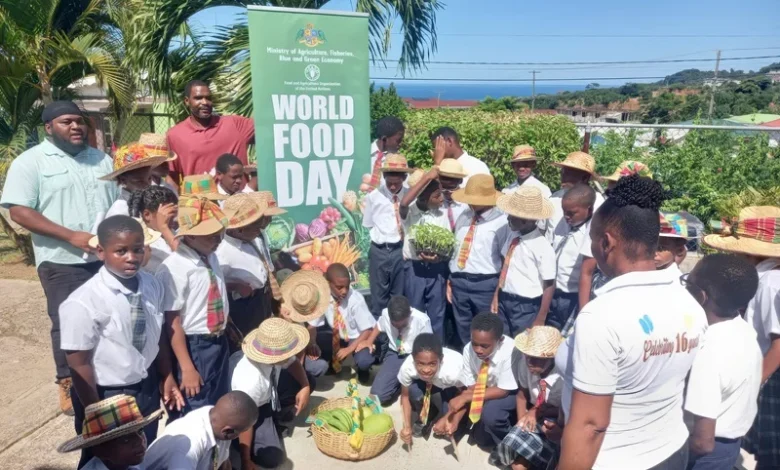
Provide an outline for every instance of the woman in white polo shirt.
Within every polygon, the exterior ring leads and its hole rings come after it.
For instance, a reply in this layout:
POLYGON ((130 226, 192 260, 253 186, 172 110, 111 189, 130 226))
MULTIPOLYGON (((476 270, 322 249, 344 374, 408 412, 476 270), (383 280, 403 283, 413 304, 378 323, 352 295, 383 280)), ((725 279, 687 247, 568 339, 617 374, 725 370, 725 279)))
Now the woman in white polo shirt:
POLYGON ((608 193, 608 198, 595 214, 591 222, 592 253, 600 268, 611 280, 596 292, 598 296, 584 307, 576 321, 574 332, 557 352, 556 363, 564 372, 563 409, 566 418, 559 469, 564 470, 580 469, 615 470, 677 470, 686 468, 688 453, 688 431, 684 423, 682 406, 685 379, 701 344, 707 320, 703 310, 677 279, 671 279, 664 271, 657 271, 654 259, 660 230, 658 212, 663 199, 661 186, 657 183, 637 175, 623 178, 608 193))

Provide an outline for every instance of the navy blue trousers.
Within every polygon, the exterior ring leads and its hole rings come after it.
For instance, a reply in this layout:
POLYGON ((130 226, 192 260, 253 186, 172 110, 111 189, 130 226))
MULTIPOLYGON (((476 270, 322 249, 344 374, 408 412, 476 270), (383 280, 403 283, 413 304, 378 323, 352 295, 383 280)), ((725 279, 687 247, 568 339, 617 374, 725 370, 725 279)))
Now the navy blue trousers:
POLYGON ((370 392, 378 398, 383 406, 389 406, 399 395, 401 386, 398 378, 398 374, 404 361, 409 355, 399 356, 396 351, 389 350, 385 356, 379 370, 374 379, 370 392))
MULTIPOLYGON (((451 399, 457 396, 460 393, 456 387, 450 387, 443 390, 433 385, 431 392, 431 407, 429 411, 428 421, 425 426, 432 425, 439 417, 443 416, 449 411, 448 404, 451 399), (437 408, 434 398, 435 394, 439 394, 441 399, 441 409, 437 408)), ((413 412, 412 421, 415 422, 419 421, 419 412, 421 411, 426 385, 424 381, 417 379, 409 386, 409 397, 413 412)))
POLYGON ((404 293, 412 307, 427 314, 430 320, 433 333, 444 340, 444 322, 447 305, 446 296, 446 283, 449 271, 447 263, 426 263, 421 261, 405 260, 405 288, 404 293))
POLYGON ((740 454, 741 439, 732 439, 716 438, 713 452, 699 457, 693 455, 689 455, 688 470, 732 470, 735 466, 740 454))
POLYGON ((389 302, 390 297, 394 295, 402 295, 404 290, 404 273, 402 247, 404 243, 400 242, 394 245, 379 245, 372 243, 369 250, 369 273, 371 300, 372 304, 371 309, 372 315, 378 319, 389 302))
POLYGON ((568 320, 579 308, 579 293, 567 293, 556 289, 551 304, 550 310, 547 316, 546 325, 553 326, 559 330, 561 330, 568 320))
MULTIPOLYGON (((499 445, 509 432, 516 421, 516 391, 512 391, 506 397, 496 400, 485 401, 484 403, 481 417, 479 421, 473 425, 471 433, 472 437, 477 445, 483 449, 492 449, 499 445)), ((463 419, 468 420, 468 415, 465 415, 463 419)))
POLYGON ((504 324, 504 334, 508 335, 513 338, 520 333, 531 326, 539 311, 541 303, 541 297, 530 299, 500 290, 498 298, 498 307, 499 314, 504 324))
POLYGON ((489 312, 493 297, 498 284, 499 274, 489 275, 458 273, 453 273, 450 277, 453 312, 459 337, 463 344, 468 344, 471 340, 470 328, 473 317, 480 313, 489 312))
MULTIPOLYGON (((203 382, 199 393, 193 397, 185 397, 185 406, 180 413, 172 413, 171 419, 177 418, 204 406, 213 406, 224 395, 230 391, 229 347, 227 336, 223 334, 219 336, 203 335, 186 335, 188 350, 192 361, 203 382)), ((181 367, 177 365, 177 379, 181 384, 182 376, 181 367)))
POLYGON ((236 326, 244 337, 253 330, 259 327, 260 323, 266 319, 271 317, 273 313, 270 305, 268 305, 267 298, 264 289, 257 289, 247 298, 234 299, 229 295, 229 305, 230 319, 236 326))
MULTIPOLYGON (((329 364, 333 355, 332 338, 333 333, 331 327, 326 324, 317 328, 317 336, 316 340, 321 352, 321 359, 325 361, 329 364)), ((376 361, 376 357, 367 349, 363 349, 353 354, 353 360, 358 371, 369 371, 376 361)), ((342 341, 340 346, 345 347, 350 344, 342 341)))

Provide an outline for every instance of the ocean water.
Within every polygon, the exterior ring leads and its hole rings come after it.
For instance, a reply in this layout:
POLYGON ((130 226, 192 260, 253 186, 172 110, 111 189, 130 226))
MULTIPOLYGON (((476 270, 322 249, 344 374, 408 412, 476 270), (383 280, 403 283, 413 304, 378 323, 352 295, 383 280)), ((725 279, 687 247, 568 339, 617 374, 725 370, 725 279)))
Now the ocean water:
MULTIPOLYGON (((519 97, 532 96, 532 84, 500 83, 484 83, 422 82, 393 82, 400 97, 422 99, 439 97, 443 100, 481 100, 489 96, 495 98, 507 96, 515 96, 519 97)), ((553 94, 565 91, 577 91, 585 89, 585 85, 569 84, 544 84, 536 86, 536 95, 553 94)), ((375 87, 387 87, 390 82, 384 81, 376 81, 375 87)))

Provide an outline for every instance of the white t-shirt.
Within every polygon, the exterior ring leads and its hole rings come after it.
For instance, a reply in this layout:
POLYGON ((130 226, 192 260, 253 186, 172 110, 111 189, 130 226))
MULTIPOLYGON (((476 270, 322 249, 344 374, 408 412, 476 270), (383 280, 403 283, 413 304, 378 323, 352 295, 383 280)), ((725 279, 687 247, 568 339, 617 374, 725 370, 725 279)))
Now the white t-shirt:
POLYGON ((730 439, 742 438, 751 427, 757 412, 757 402, 761 381, 763 356, 756 340, 756 332, 740 316, 733 319, 710 325, 705 334, 705 345, 698 353, 691 369, 686 395, 685 410, 698 416, 716 420, 715 436, 730 439))
MULTIPOLYGON (((432 333, 431 323, 429 317, 425 314, 416 309, 411 308, 411 315, 409 323, 405 331, 400 332, 402 340, 401 351, 399 354, 403 355, 411 353, 414 341, 419 334, 424 333, 432 333)), ((392 351, 399 352, 397 344, 399 337, 399 332, 392 324, 389 317, 388 309, 385 307, 378 321, 378 325, 380 332, 384 332, 389 337, 389 347, 392 351)))
POLYGON ((777 269, 780 264, 780 259, 767 259, 756 266, 759 276, 759 284, 756 294, 747 307, 745 317, 748 323, 752 325, 757 333, 757 339, 763 355, 767 354, 771 346, 771 334, 780 335, 780 298, 778 294, 780 290, 780 269, 777 269))
POLYGON ((467 176, 462 180, 461 188, 465 187, 470 177, 477 174, 483 174, 490 175, 489 167, 483 162, 477 158, 470 155, 464 150, 463 154, 456 159, 462 166, 467 176))
MULTIPOLYGON (((514 341, 507 336, 503 336, 501 343, 498 345, 489 359, 487 387, 497 387, 509 391, 517 390, 517 385, 512 368, 512 356, 514 349, 514 341)), ((464 347, 463 356, 464 365, 461 378, 461 382, 464 386, 469 387, 475 384, 481 367, 483 362, 475 353, 470 342, 464 347)))
MULTIPOLYGON (((207 317, 208 293, 211 282, 207 266, 193 249, 183 243, 179 243, 177 250, 168 257, 158 269, 156 276, 158 280, 162 282, 165 293, 163 305, 164 311, 180 311, 182 327, 186 335, 192 335, 211 334, 208 328, 207 317)), ((217 284, 223 300, 224 318, 223 329, 228 319, 229 311, 228 297, 223 275, 216 255, 212 253, 208 258, 208 262, 215 275, 217 284)))
POLYGON ((256 239, 251 242, 246 242, 230 236, 225 235, 223 240, 217 249, 216 254, 226 283, 231 283, 235 282, 249 285, 254 290, 260 289, 264 287, 267 281, 268 275, 263 262, 260 258, 260 253, 262 253, 262 248, 257 244, 258 240, 256 239), (249 243, 256 243, 257 249, 253 248, 249 243))
POLYGON ((565 378, 562 404, 568 421, 570 415, 572 388, 591 395, 613 395, 611 419, 593 469, 625 470, 627 462, 642 462, 642 468, 650 468, 666 459, 683 445, 689 434, 683 419, 682 405, 685 380, 698 351, 702 345, 707 324, 706 317, 701 307, 679 282, 674 282, 662 271, 628 273, 615 278, 596 291, 597 297, 583 308, 576 321, 574 332, 558 350, 556 363, 565 378))
POLYGON ((71 294, 59 307, 61 335, 61 349, 68 351, 83 351, 94 350, 92 360, 97 384, 103 386, 119 386, 136 384, 147 377, 147 369, 151 366, 159 351, 159 341, 163 320, 163 287, 152 275, 142 272, 137 273, 138 286, 145 318, 145 343, 140 353, 133 344, 133 326, 128 296, 133 293, 123 285, 103 266, 97 274, 71 294))
MULTIPOLYGON (((348 338, 342 338, 342 340, 353 340, 358 338, 362 332, 369 329, 373 329, 376 324, 376 320, 370 312, 363 296, 354 289, 350 289, 349 293, 339 306, 340 312, 346 324, 347 334, 348 338)), ((333 327, 333 301, 331 301, 326 312, 323 316, 309 322, 309 326, 318 327, 323 326, 327 323, 328 326, 333 327)))
POLYGON ((142 466, 146 470, 212 470, 213 466, 212 456, 213 448, 217 447, 218 465, 224 463, 229 457, 230 445, 231 441, 217 441, 214 436, 210 420, 210 411, 215 407, 211 406, 204 406, 166 425, 164 432, 148 447, 142 466))
POLYGON ((553 241, 553 246, 556 258, 557 271, 556 280, 556 289, 569 293, 579 292, 579 282, 581 275, 583 258, 590 254, 591 239, 590 234, 590 221, 585 222, 575 230, 562 219, 554 230, 553 241))
MULTIPOLYGON (((528 368, 526 358, 524 354, 515 349, 513 353, 512 362, 513 371, 519 387, 528 391, 531 405, 535 405, 539 397, 542 377, 531 373, 528 368)), ((563 387, 563 380, 557 368, 553 367, 551 371, 547 376, 543 378, 546 384, 545 403, 560 408, 561 402, 563 387)))
POLYGON ((237 390, 242 391, 251 397, 259 408, 269 402, 271 398, 271 384, 270 380, 272 371, 275 367, 276 371, 275 382, 274 386, 278 386, 280 372, 298 358, 292 357, 281 364, 275 365, 262 364, 252 361, 241 353, 241 358, 233 369, 231 376, 231 390, 235 391, 237 390))
POLYGON ((429 224, 441 227, 449 230, 450 226, 447 213, 439 209, 436 210, 422 211, 415 202, 410 205, 405 219, 402 219, 402 222, 405 234, 403 250, 404 259, 415 260, 419 260, 419 257, 411 241, 411 237, 414 225, 429 224))
POLYGON ((408 188, 403 188, 395 195, 390 194, 386 187, 382 186, 376 190, 369 193, 365 199, 365 205, 363 211, 363 226, 369 229, 370 236, 373 243, 382 244, 388 243, 393 244, 401 241, 401 234, 399 231, 399 224, 400 220, 396 218, 395 206, 392 199, 397 196, 399 204, 408 190, 408 188))
POLYGON ((449 263, 450 273, 491 274, 499 274, 502 268, 501 249, 505 243, 510 231, 507 224, 507 216, 499 210, 494 208, 482 213, 481 217, 476 226, 465 268, 461 269, 458 265, 458 259, 461 248, 468 233, 475 213, 469 208, 461 214, 456 223, 456 229, 455 233, 456 243, 455 249, 449 263))
POLYGON ((556 267, 555 252, 537 228, 522 237, 518 232, 511 232, 504 245, 501 252, 503 257, 507 255, 509 248, 514 239, 520 236, 521 240, 515 248, 508 269, 503 291, 512 294, 531 299, 535 299, 543 294, 543 281, 548 280, 554 280, 556 276, 556 267))
MULTIPOLYGON (((443 348, 443 358, 439 369, 432 379, 431 383, 442 390, 447 388, 464 386, 461 382, 461 378, 463 367, 463 356, 459 353, 451 349, 443 348)), ((410 355, 404 361, 397 377, 401 385, 409 387, 413 381, 419 379, 419 375, 414 364, 414 358, 410 355)))

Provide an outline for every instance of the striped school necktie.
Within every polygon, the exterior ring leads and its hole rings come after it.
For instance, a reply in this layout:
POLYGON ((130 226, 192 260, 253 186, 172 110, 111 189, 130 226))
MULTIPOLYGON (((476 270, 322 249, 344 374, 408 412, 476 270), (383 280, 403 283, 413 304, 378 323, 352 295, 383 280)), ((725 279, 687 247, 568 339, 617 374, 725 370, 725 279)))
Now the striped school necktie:
POLYGON ((132 338, 133 345, 140 354, 143 350, 146 342, 146 319, 142 301, 141 292, 128 294, 127 293, 126 297, 130 306, 130 311, 132 338))
POLYGON ((519 243, 522 237, 516 237, 511 243, 506 254, 502 268, 499 279, 499 288, 503 290, 511 260, 515 249, 519 243))
POLYGON ((420 421, 423 426, 427 425, 429 415, 432 387, 433 387, 432 383, 427 383, 424 395, 421 409, 420 414, 420 421))
POLYGON ((272 411, 277 412, 281 410, 280 400, 277 388, 278 380, 278 375, 277 368, 273 365, 269 380, 270 382, 270 389, 271 395, 270 402, 272 407, 272 411))
POLYGON ((477 224, 480 220, 480 215, 475 214, 473 218, 470 226, 462 245, 458 255, 457 266, 458 264, 459 269, 465 269, 466 263, 468 259, 475 234, 477 224))
POLYGON ((204 258, 203 260, 208 271, 210 283, 207 295, 207 326, 211 334, 219 333, 223 330, 225 317, 224 308, 224 301, 221 294, 215 273, 204 258))
POLYGON ((258 255, 265 269, 266 269, 268 281, 270 286, 273 298, 278 301, 282 300, 281 290, 273 272, 271 271, 269 262, 267 258, 263 252, 258 247, 255 242, 247 242, 255 251, 258 255))
POLYGON ((547 385, 546 381, 544 379, 540 379, 539 386, 540 384, 539 393, 537 399, 535 403, 535 407, 537 408, 544 404, 546 399, 547 385))
POLYGON ((370 182, 369 184, 372 190, 378 188, 380 183, 381 172, 381 168, 384 157, 384 152, 380 151, 376 151, 376 158, 373 167, 370 182))
POLYGON ((392 202, 393 202, 395 218, 396 220, 397 230, 402 241, 404 238, 404 232, 401 220, 400 213, 399 203, 400 203, 399 199, 397 195, 393 195, 392 202))
POLYGON ((335 298, 332 302, 333 313, 332 338, 332 356, 331 361, 333 369, 336 373, 340 373, 341 369, 341 362, 336 358, 337 354, 341 348, 341 340, 343 337, 346 341, 347 335, 346 324, 339 308, 339 303, 335 298))
POLYGON ((469 418, 472 423, 476 423, 480 420, 485 398, 485 396, 487 385, 489 362, 485 360, 482 364, 480 368, 474 390, 471 404, 469 412, 469 418))

